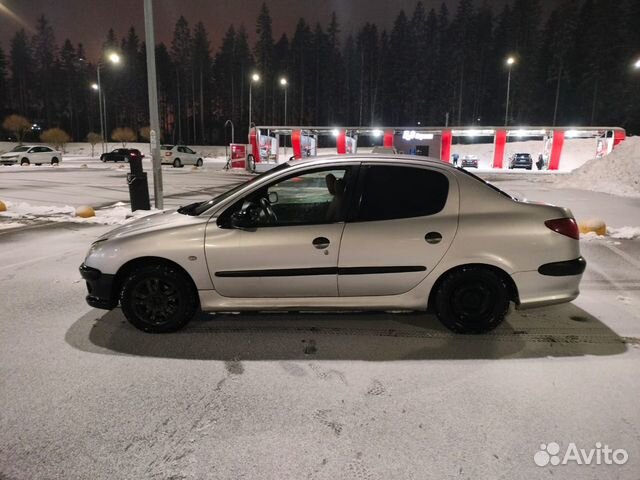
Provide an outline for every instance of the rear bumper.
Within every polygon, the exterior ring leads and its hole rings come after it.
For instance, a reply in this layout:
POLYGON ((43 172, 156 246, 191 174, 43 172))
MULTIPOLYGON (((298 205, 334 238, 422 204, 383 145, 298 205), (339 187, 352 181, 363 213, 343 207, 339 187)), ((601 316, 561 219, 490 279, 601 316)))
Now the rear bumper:
POLYGON ((516 272, 512 277, 518 290, 519 302, 518 308, 523 309, 569 302, 575 299, 579 294, 579 286, 586 264, 584 258, 580 257, 573 260, 546 264, 539 267, 538 271, 516 272))
POLYGON ((86 282, 88 293, 86 300, 89 305, 95 308, 110 310, 116 307, 118 302, 113 293, 113 287, 115 275, 103 274, 100 270, 87 266, 83 263, 79 268, 80 273, 82 277, 86 282))

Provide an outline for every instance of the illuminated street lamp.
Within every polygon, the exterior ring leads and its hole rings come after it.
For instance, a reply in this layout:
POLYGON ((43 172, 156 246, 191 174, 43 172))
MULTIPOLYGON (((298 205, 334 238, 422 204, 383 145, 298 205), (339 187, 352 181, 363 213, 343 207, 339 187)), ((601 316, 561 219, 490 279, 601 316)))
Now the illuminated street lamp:
MULTIPOLYGON (((104 154, 108 149, 108 140, 106 137, 106 96, 101 85, 101 77, 100 75, 101 69, 104 65, 103 61, 99 61, 96 67, 97 73, 97 84, 92 84, 92 89, 98 91, 99 108, 102 140, 103 139, 102 149, 104 154)), ((106 55, 107 60, 114 65, 121 63, 121 56, 115 52, 111 52, 106 55)))
POLYGON ((505 119, 505 126, 509 125, 508 124, 508 113, 509 109, 510 91, 511 74, 512 66, 516 63, 515 57, 511 56, 507 58, 506 62, 508 69, 508 78, 506 98, 505 119))
POLYGON ((287 79, 283 77, 283 78, 280 79, 280 83, 281 85, 284 89, 284 124, 286 127, 287 123, 287 97, 288 83, 287 79))
MULTIPOLYGON (((280 77, 280 84, 284 89, 284 126, 287 126, 287 98, 288 86, 288 82, 286 78, 282 77, 281 79, 280 77)), ((285 136, 284 145, 284 152, 286 158, 287 152, 287 141, 285 136)))
POLYGON ((249 130, 251 129, 252 121, 252 87, 253 83, 256 83, 260 81, 260 77, 258 73, 253 73, 251 77, 249 92, 249 130))
POLYGON ((640 57, 634 64, 634 68, 637 70, 640 70, 640 57))

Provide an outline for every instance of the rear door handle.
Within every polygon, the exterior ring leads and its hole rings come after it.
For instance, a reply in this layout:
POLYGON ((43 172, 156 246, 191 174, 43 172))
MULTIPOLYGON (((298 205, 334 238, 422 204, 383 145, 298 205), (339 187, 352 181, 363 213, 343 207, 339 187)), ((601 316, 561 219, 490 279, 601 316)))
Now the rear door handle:
POLYGON ((430 232, 425 235, 425 239, 427 243, 432 244, 439 244, 442 239, 442 235, 438 232, 430 232))
POLYGON ((313 246, 317 249, 324 249, 328 248, 330 244, 330 240, 325 237, 316 237, 312 242, 313 246))

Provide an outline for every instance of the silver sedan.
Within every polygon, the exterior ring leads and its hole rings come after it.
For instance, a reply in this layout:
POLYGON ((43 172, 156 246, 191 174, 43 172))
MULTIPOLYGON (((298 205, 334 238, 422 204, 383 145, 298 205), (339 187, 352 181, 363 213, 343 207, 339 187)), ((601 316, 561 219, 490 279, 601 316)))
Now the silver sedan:
POLYGON ((519 201, 465 171, 436 160, 402 156, 375 155, 330 157, 285 163, 213 199, 145 217, 111 231, 93 243, 80 270, 87 283, 89 305, 110 310, 119 304, 131 324, 147 332, 169 332, 181 328, 200 311, 280 310, 433 310, 446 327, 457 332, 480 333, 493 329, 505 319, 510 302, 521 308, 568 302, 577 297, 585 262, 580 254, 578 228, 570 211, 562 207, 519 201))

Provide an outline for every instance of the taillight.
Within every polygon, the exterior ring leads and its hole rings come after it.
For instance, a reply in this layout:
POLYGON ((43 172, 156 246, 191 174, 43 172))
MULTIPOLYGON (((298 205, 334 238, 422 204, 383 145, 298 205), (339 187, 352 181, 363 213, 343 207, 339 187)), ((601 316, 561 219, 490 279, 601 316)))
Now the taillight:
POLYGON ((554 219, 545 221, 545 226, 557 233, 564 235, 577 240, 579 239, 579 229, 577 224, 574 218, 562 218, 560 219, 554 219))
POLYGON ((172 154, 173 153, 169 151, 164 154, 167 156, 171 156, 172 154))

